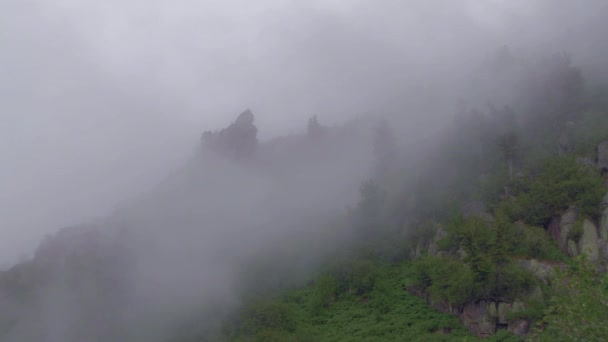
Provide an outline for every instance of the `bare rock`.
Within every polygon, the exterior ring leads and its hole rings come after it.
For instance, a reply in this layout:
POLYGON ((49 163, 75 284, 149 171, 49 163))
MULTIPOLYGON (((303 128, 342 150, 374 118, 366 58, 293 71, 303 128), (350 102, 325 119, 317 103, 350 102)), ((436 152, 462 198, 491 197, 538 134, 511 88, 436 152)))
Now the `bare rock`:
POLYGON ((583 223, 583 233, 578 243, 578 249, 581 254, 586 254, 589 261, 593 262, 597 262, 599 259, 599 238, 597 233, 597 229, 594 223, 590 219, 585 219, 583 223))
POLYGON ((530 330, 530 320, 519 319, 517 320, 513 320, 509 322, 508 327, 508 331, 515 335, 520 336, 526 335, 530 330))
POLYGON ((553 219, 549 225, 548 231, 553 238, 557 243, 560 249, 563 253, 568 253, 568 234, 573 227, 576 222, 578 218, 578 211, 575 206, 570 206, 566 211, 561 217, 553 219))
POLYGON ((608 140, 606 140, 597 145, 597 165, 599 169, 600 169, 602 173, 608 171, 608 140))

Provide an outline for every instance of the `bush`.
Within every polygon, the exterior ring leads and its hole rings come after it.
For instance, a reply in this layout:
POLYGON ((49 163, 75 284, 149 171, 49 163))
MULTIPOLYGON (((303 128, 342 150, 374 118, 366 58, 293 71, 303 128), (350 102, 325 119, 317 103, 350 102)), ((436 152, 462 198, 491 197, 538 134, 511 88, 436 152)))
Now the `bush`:
POLYGON ((565 256, 562 253, 557 246, 555 242, 543 228, 539 227, 528 226, 523 224, 516 224, 517 228, 515 234, 515 241, 518 241, 513 246, 512 251, 512 255, 529 257, 538 259, 553 260, 563 260, 565 256))
POLYGON ((529 224, 546 226, 552 217, 560 214, 570 205, 576 205, 583 216, 597 217, 600 213, 599 205, 605 193, 605 188, 597 170, 580 166, 572 156, 552 158, 544 163, 535 181, 530 184, 528 192, 521 192, 517 194, 517 202, 511 213, 518 219, 522 219, 529 224))
POLYGON ((460 261, 453 259, 437 257, 425 257, 414 263, 414 284, 427 292, 434 301, 444 301, 452 305, 461 305, 473 299, 478 288, 474 280, 474 275, 470 268, 460 261))
POLYGON ((608 341, 608 327, 606 323, 608 319, 608 276, 600 271, 582 255, 575 258, 565 274, 560 274, 554 283, 554 295, 549 303, 549 307, 545 310, 543 319, 538 330, 529 338, 533 341, 554 341, 558 340, 579 341, 608 341))
POLYGON ((491 290, 493 297, 499 298, 505 300, 512 301, 526 293, 535 285, 535 280, 533 276, 530 272, 511 262, 510 262, 502 268, 497 269, 497 275, 494 282, 489 283, 493 287, 491 290))
POLYGON ((338 264, 333 267, 333 273, 337 282, 337 287, 338 291, 357 295, 361 295, 372 290, 374 286, 377 274, 375 265, 372 261, 366 260, 350 260, 338 264))

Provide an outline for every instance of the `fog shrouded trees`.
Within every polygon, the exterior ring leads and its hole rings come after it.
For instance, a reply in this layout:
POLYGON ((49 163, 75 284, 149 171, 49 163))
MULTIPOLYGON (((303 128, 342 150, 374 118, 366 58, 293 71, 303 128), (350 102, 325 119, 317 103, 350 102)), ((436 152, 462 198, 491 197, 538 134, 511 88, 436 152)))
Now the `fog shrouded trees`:
POLYGON ((314 140, 316 140, 322 138, 326 133, 326 127, 324 127, 319 123, 316 115, 315 115, 308 120, 307 129, 307 133, 308 137, 314 140))
POLYGON ((375 129, 373 139, 373 149, 375 160, 375 167, 374 172, 379 177, 383 177, 390 176, 390 173, 396 168, 398 161, 398 149, 394 134, 387 121, 383 119, 375 129))
POLYGON ((251 110, 247 109, 239 115, 235 121, 229 126, 219 131, 213 132, 208 130, 202 134, 202 141, 205 146, 222 153, 231 155, 238 159, 251 157, 254 153, 257 147, 258 142, 257 135, 257 128, 254 124, 254 116, 251 110))
POLYGON ((515 131, 510 131, 500 136, 498 143, 500 149, 508 166, 509 181, 513 181, 513 176, 514 160, 518 157, 519 149, 519 137, 515 131))

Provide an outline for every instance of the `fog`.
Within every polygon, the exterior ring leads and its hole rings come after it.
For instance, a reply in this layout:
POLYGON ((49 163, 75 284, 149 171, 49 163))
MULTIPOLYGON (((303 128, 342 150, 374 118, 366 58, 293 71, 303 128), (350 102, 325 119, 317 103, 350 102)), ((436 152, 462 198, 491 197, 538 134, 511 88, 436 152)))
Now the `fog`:
MULTIPOLYGON (((0 264, 8 268, 20 260, 29 260, 44 237, 66 227, 87 225, 128 246, 115 247, 136 261, 126 266, 124 280, 132 310, 123 313, 132 326, 154 325, 170 313, 180 315, 188 311, 192 302, 212 299, 227 308, 237 304, 238 272, 252 259, 283 244, 300 241, 302 269, 315 269, 317 250, 304 253, 306 242, 323 250, 344 237, 323 235, 323 227, 357 200, 358 185, 371 174, 371 119, 388 118, 401 144, 415 155, 442 128, 450 124, 457 108, 511 100, 512 91, 502 85, 490 86, 484 65, 502 46, 531 60, 567 50, 590 82, 608 77, 603 64, 608 56, 607 26, 608 4, 603 1, 498 0, 376 1, 319 0, 311 1, 153 1, 4 0, 0 6, 0 172, 0 264), (201 133, 226 128, 248 107, 254 113, 259 143, 253 161, 224 158, 201 147, 201 133), (319 147, 306 140, 306 121, 314 115, 335 135, 319 147), (143 318, 142 311, 162 318, 143 318)), ((53 282, 43 291, 45 300, 24 311, 32 319, 12 332, 15 340, 45 336, 46 341, 67 341, 76 336, 68 328, 87 304, 75 304, 64 282, 53 282)))

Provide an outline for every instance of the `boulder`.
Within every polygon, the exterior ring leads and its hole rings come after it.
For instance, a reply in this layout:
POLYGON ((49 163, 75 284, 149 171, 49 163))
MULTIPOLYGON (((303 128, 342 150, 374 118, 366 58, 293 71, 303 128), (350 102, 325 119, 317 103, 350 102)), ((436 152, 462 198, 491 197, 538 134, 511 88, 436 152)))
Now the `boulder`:
POLYGON ((498 323, 504 325, 508 324, 507 315, 508 311, 509 313, 511 308, 512 303, 503 302, 499 302, 497 306, 498 310, 498 323))
POLYGON ((567 255, 571 257, 575 257, 579 255, 580 254, 577 243, 570 239, 568 239, 567 242, 567 255))
POLYGON ((601 171, 602 173, 608 171, 608 140, 606 140, 597 145, 597 166, 601 171))
POLYGON ((535 285, 537 286, 532 287, 526 296, 529 300, 539 302, 544 302, 544 296, 541 288, 539 285, 535 285))
POLYGON ((442 254, 440 250, 439 252, 438 242, 448 236, 447 232, 442 228, 438 227, 433 238, 431 240, 427 248, 428 255, 439 256, 442 254))
POLYGON ((413 258, 416 259, 417 259, 424 255, 424 254, 426 250, 426 241, 422 238, 418 240, 415 246, 413 253, 413 258))
POLYGON ((582 254, 586 254, 590 262, 597 262, 599 259, 599 238, 597 233, 597 229, 594 223, 590 219, 585 219, 583 223, 583 233, 578 243, 578 251, 582 254))
POLYGON ((523 268, 529 271, 540 281, 545 284, 549 284, 552 278, 554 277, 555 273, 554 269, 552 265, 546 262, 541 262, 535 259, 525 260, 519 260, 519 265, 523 268))
POLYGON ((568 234, 576 222, 578 218, 578 211, 575 206, 571 206, 558 218, 554 218, 551 222, 548 230, 550 234, 557 243, 560 249, 563 253, 568 253, 568 234))
POLYGON ((496 304, 492 302, 480 301, 474 303, 470 303, 464 306, 460 318, 464 325, 475 335, 481 337, 486 337, 495 333, 496 329, 496 319, 490 315, 490 307, 496 304))
POLYGON ((513 320, 509 322, 508 327, 508 331, 515 335, 520 336, 526 335, 529 332, 530 328, 530 321, 522 319, 517 319, 519 320, 513 320))
MULTIPOLYGON (((443 228, 438 225, 434 225, 432 228, 433 232, 429 234, 423 234, 419 235, 415 242, 410 251, 410 255, 413 259, 417 259, 424 255, 437 256, 441 256, 447 254, 444 252, 439 250, 438 242, 448 236, 447 232, 443 228)), ((428 231, 431 231, 431 228, 428 228, 428 231)))

